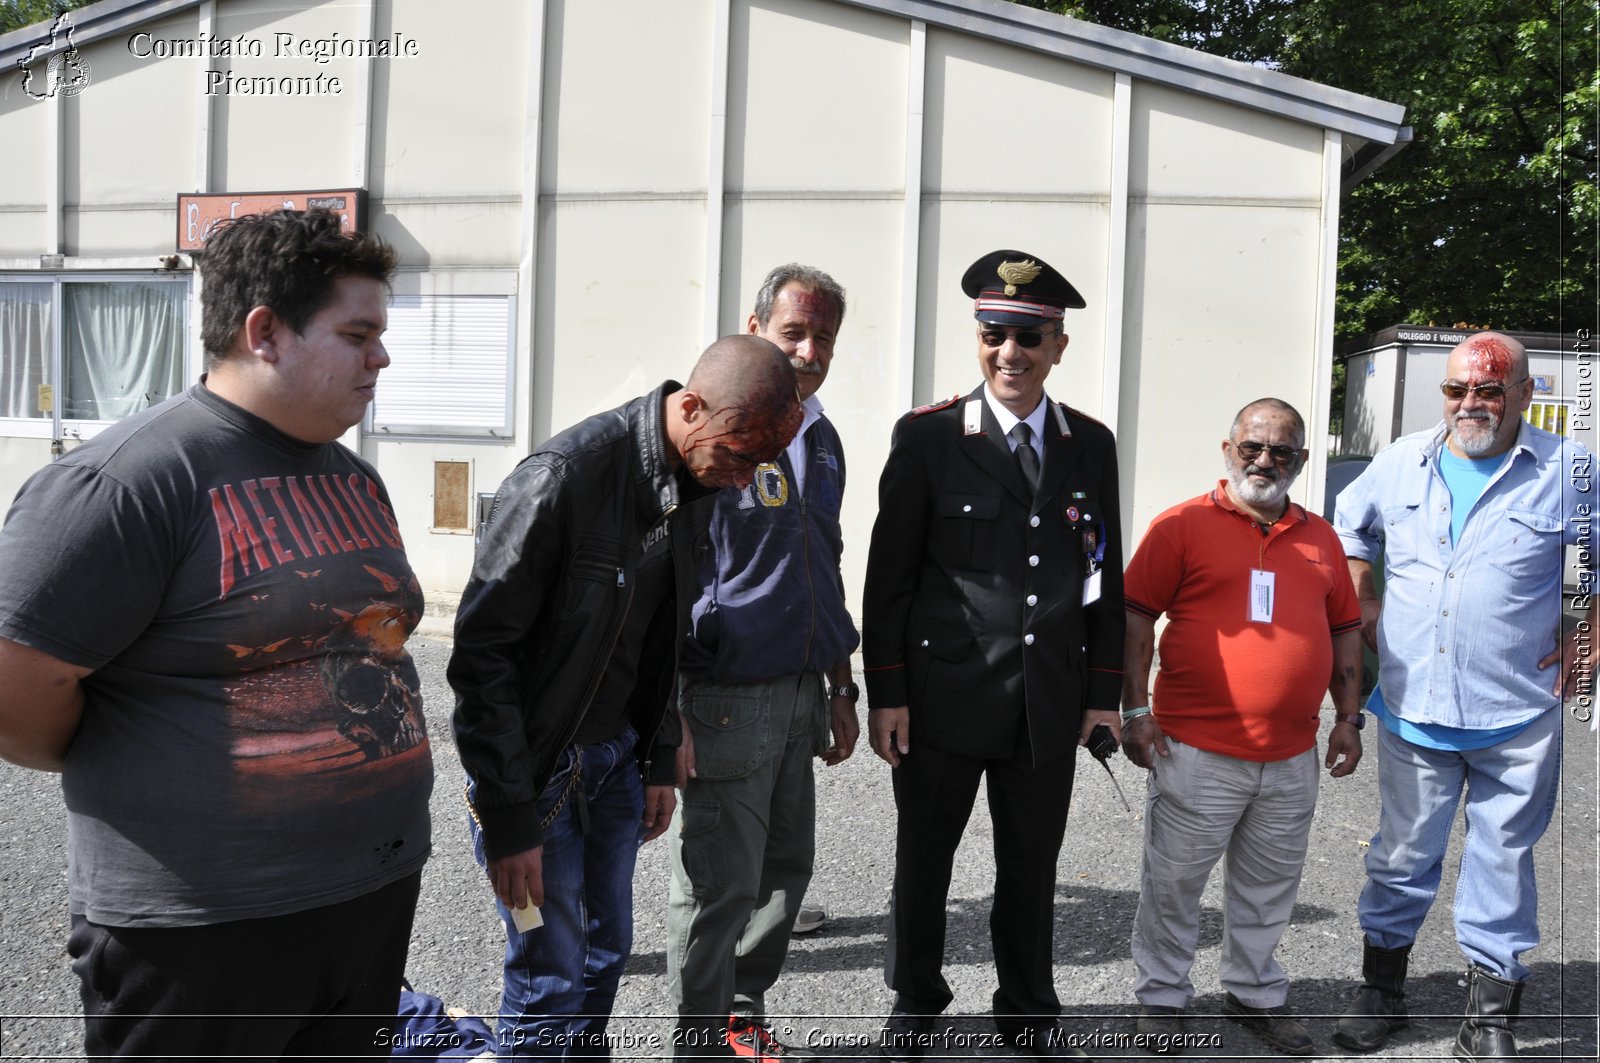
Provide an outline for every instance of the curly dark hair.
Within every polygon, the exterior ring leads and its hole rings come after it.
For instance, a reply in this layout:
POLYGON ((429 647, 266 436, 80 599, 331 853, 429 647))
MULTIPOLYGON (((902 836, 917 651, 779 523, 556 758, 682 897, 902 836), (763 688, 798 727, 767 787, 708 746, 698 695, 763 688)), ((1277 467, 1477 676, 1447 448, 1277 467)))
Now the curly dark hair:
POLYGON ((299 334, 303 332, 310 318, 333 301, 335 282, 342 276, 369 277, 388 284, 398 263, 394 249, 374 235, 341 233, 338 215, 328 211, 281 210, 232 219, 214 231, 207 241, 199 263, 202 275, 202 339, 211 366, 225 359, 250 310, 265 305, 299 334))

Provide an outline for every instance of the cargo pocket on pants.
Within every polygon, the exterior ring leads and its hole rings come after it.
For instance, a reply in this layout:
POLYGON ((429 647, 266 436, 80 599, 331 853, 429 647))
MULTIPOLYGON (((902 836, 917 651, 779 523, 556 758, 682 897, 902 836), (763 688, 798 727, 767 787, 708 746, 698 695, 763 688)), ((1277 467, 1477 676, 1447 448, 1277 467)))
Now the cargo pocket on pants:
POLYGON ((680 704, 693 734, 696 778, 703 782, 747 777, 759 765, 768 744, 771 720, 769 692, 765 686, 740 687, 707 682, 696 682, 685 686, 680 704))

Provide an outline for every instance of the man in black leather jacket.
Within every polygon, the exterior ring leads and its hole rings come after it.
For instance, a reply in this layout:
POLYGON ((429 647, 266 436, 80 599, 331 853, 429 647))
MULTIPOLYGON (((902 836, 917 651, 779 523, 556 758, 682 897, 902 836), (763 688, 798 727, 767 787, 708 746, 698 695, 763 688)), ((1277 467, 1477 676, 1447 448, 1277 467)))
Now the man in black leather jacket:
POLYGON ((711 488, 749 484, 759 463, 775 460, 801 423, 794 371, 777 347, 755 336, 730 336, 708 347, 684 386, 670 380, 649 394, 581 422, 541 446, 504 481, 496 497, 458 613, 449 677, 458 699, 453 725, 466 774, 475 850, 488 873, 508 935, 498 1054, 524 1058, 605 1052, 604 1030, 632 937, 632 876, 637 846, 665 831, 675 806, 672 783, 679 726, 672 706, 677 654, 694 597, 692 546, 707 517, 711 488))

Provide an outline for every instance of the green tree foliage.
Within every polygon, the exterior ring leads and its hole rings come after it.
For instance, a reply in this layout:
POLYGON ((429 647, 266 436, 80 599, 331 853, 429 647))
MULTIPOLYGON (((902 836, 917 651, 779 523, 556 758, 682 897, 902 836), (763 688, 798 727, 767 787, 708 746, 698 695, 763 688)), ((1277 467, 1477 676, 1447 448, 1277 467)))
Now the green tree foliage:
POLYGON ((35 24, 48 22, 64 11, 82 8, 95 0, 0 0, 0 34, 35 24))
POLYGON ((1489 326, 1519 330, 1568 331, 1595 325, 1597 237, 1600 233, 1600 195, 1597 191, 1597 7, 1587 0, 1083 0, 1061 3, 1015 1, 1259 65, 1404 105, 1416 140, 1343 199, 1337 333, 1348 339, 1400 322, 1489 326))

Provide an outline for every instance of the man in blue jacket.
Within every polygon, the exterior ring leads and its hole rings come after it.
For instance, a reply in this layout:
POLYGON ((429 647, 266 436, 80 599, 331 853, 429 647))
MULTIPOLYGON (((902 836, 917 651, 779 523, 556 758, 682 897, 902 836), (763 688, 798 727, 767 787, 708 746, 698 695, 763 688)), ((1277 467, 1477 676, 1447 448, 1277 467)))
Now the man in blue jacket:
POLYGON ((673 874, 668 939, 669 984, 680 1017, 676 1049, 683 1055, 727 1052, 757 1059, 786 1053, 765 1024, 764 994, 778 978, 813 865, 815 805, 812 756, 834 766, 851 755, 859 732, 849 658, 860 640, 845 604, 839 561, 843 547, 839 518, 846 471, 841 443, 815 394, 828 373, 846 296, 834 279, 812 267, 790 264, 772 270, 759 291, 747 330, 776 344, 796 368, 804 420, 789 448, 757 469, 753 482, 720 491, 711 520, 709 550, 697 558, 701 593, 693 608, 693 632, 683 660, 680 711, 684 728, 678 784, 684 791, 672 837, 673 874))

